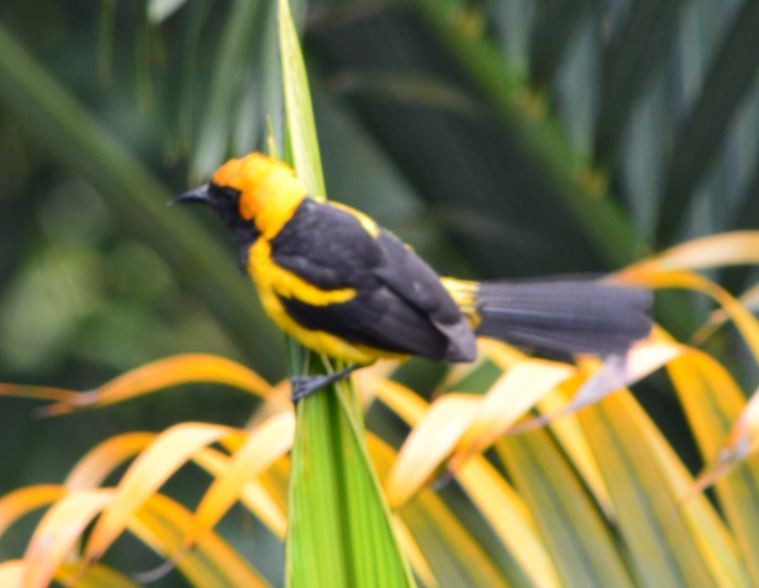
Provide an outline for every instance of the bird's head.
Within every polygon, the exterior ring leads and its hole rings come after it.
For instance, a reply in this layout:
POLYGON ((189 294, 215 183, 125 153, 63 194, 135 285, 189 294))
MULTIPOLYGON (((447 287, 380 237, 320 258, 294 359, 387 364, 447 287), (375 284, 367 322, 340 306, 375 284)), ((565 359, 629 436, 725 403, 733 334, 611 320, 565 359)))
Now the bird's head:
POLYGON ((292 169, 286 164, 259 152, 253 152, 240 158, 229 160, 216 170, 209 182, 174 198, 171 202, 200 202, 209 205, 233 232, 254 230, 259 233, 278 229, 305 196, 305 190, 292 169))

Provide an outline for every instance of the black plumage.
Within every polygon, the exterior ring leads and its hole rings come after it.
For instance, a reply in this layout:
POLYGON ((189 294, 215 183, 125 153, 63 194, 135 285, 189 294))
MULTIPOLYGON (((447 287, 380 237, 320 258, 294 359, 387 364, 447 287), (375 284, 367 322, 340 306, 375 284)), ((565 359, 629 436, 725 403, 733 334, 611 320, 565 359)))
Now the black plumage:
POLYGON ((480 284, 476 309, 482 318, 476 334, 498 338, 530 349, 539 354, 568 359, 575 354, 588 353, 600 355, 622 354, 636 341, 648 335, 652 324, 646 313, 652 302, 652 293, 647 290, 618 286, 596 281, 558 279, 532 282, 486 282, 480 284))
POLYGON ((365 345, 386 351, 414 355, 445 361, 472 361, 476 356, 475 338, 464 315, 443 286, 434 270, 389 232, 379 229, 376 235, 371 235, 356 217, 340 208, 306 199, 301 203, 291 219, 271 242, 271 254, 274 261, 309 283, 326 290, 351 288, 356 290, 356 296, 347 302, 324 305, 312 305, 295 298, 281 297, 281 301, 288 314, 304 328, 328 332, 353 343, 365 345))

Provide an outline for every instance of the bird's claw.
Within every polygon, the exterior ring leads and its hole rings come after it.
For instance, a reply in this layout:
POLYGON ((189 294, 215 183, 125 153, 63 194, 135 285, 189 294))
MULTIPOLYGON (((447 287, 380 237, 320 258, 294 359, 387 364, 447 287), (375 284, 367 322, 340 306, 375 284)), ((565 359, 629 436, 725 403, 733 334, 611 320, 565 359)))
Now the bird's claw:
POLYGON ((330 383, 327 378, 327 376, 315 376, 302 375, 298 376, 292 376, 290 379, 292 392, 291 393, 291 399, 293 404, 297 404, 300 400, 322 388, 330 383))
POLYGON ((302 399, 325 387, 349 376, 358 366, 354 365, 334 373, 321 375, 299 375, 290 377, 291 389, 291 401, 296 405, 302 399))

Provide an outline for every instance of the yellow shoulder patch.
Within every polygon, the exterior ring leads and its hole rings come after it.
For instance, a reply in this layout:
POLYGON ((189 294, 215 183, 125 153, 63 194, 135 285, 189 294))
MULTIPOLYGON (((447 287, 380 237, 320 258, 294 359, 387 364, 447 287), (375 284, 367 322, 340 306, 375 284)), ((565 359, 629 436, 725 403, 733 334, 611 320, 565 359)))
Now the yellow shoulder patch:
POLYGON ((367 233, 368 233, 375 238, 380 234, 380 228, 374 220, 364 213, 344 204, 333 201, 327 201, 326 204, 344 211, 350 214, 356 218, 367 233))

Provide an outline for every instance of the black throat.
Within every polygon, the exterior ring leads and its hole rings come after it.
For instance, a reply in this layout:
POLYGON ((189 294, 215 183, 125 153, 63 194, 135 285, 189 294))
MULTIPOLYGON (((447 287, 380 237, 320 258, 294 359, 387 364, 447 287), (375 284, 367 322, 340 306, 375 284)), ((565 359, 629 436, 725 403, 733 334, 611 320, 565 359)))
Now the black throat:
POLYGON ((219 186, 211 183, 208 187, 209 202, 215 212, 233 234, 237 248, 237 259, 240 270, 245 273, 247 268, 249 251, 250 247, 256 240, 260 234, 254 222, 241 218, 239 211, 239 204, 240 192, 232 188, 219 186))

